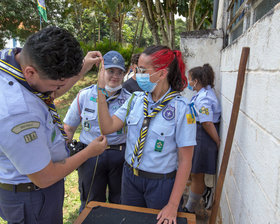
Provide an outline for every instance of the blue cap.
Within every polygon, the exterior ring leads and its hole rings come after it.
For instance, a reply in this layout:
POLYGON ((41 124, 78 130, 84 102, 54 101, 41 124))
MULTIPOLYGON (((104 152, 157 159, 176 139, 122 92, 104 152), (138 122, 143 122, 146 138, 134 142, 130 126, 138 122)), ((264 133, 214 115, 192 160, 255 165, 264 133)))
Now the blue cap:
POLYGON ((109 51, 103 56, 105 69, 112 68, 119 68, 124 71, 125 71, 125 63, 124 59, 120 53, 116 51, 109 51))

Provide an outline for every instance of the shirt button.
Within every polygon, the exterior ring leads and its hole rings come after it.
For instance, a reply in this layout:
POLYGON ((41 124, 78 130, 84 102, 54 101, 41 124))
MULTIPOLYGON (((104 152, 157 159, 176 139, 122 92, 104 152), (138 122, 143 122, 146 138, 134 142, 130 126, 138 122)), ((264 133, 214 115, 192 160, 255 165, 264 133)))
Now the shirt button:
POLYGON ((161 133, 162 137, 164 134, 165 133, 161 133))
POLYGON ((128 121, 128 124, 130 124, 130 121, 128 121))
POLYGON ((13 81, 9 81, 8 84, 11 86, 14 84, 13 81))

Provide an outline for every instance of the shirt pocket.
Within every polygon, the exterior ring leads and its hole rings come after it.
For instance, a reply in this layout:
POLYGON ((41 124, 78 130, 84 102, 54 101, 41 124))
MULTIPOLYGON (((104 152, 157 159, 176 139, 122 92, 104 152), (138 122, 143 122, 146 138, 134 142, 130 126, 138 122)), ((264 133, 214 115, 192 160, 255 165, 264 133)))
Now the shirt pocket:
POLYGON ((81 115, 82 121, 82 127, 84 131, 89 131, 93 128, 92 127, 100 126, 98 124, 98 114, 96 109, 88 108, 86 108, 82 111, 81 115))
POLYGON ((158 125, 158 124, 154 126, 151 131, 152 139, 159 140, 163 141, 173 136, 174 136, 175 131, 175 127, 172 125, 158 125))

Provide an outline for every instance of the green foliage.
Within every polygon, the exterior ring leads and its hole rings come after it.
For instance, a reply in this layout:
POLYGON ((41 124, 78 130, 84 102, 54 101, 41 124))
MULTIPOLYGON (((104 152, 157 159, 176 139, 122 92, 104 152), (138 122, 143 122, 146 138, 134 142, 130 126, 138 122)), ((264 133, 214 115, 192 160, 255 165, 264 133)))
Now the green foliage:
MULTIPOLYGON (((108 40, 109 39, 103 39, 103 41, 96 43, 96 45, 92 42, 85 43, 83 42, 80 43, 84 53, 86 54, 86 52, 95 50, 96 51, 100 51, 102 54, 103 55, 109 51, 113 50, 117 51, 123 56, 125 60, 126 68, 129 66, 132 53, 132 44, 127 44, 124 46, 121 44, 117 42, 108 40)), ((135 48, 133 53, 139 53, 143 51, 143 48, 135 48)))

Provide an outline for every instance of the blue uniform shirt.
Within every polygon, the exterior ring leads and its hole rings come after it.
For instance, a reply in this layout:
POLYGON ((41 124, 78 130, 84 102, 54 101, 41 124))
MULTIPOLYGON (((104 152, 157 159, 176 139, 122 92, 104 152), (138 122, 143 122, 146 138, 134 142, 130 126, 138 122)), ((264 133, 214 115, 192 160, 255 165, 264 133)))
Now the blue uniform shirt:
POLYGON ((217 123, 220 121, 221 109, 219 102, 216 96, 214 91, 209 84, 207 87, 200 89, 200 90, 196 95, 192 97, 191 102, 193 102, 195 106, 196 110, 198 116, 196 117, 197 121, 201 123, 206 122, 210 122, 217 123))
MULTIPOLYGON (((86 88, 79 93, 79 104, 78 101, 78 95, 72 103, 65 117, 64 122, 68 125, 73 127, 77 127, 81 121, 82 126, 82 130, 80 136, 80 141, 84 143, 84 144, 88 144, 97 137, 101 135, 98 120, 97 95, 97 88, 95 84, 91 86, 86 88)), ((109 112, 111 117, 117 109, 121 107, 131 94, 127 91, 125 89, 121 89, 119 96, 111 101, 112 96, 107 99, 107 101, 109 104, 109 112)), ((126 135, 122 129, 114 133, 107 135, 106 134, 108 145, 115 145, 125 143, 126 139, 126 135)))
MULTIPOLYGON (((47 106, 42 100, 32 93, 19 83, 11 76, 0 70, 0 124, 1 122, 0 134, 1 138, 0 143, 0 183, 17 184, 31 182, 26 175, 40 171, 48 165, 51 160, 54 162, 65 159, 68 155, 65 140, 56 124, 53 124, 53 120, 47 106)), ((0 52, 2 59, 20 70, 20 67, 14 59, 14 55, 17 49, 0 52)))
MULTIPOLYGON (((141 162, 138 168, 145 171, 156 173, 168 173, 177 169, 178 157, 178 148, 181 147, 196 145, 196 123, 189 118, 191 114, 187 99, 181 96, 177 96, 170 101, 162 111, 158 113, 155 117, 151 119, 146 139, 143 150, 143 154, 141 162)), ((128 103, 129 99, 115 114, 121 120, 126 122, 128 128, 127 135, 126 149, 125 158, 127 163, 131 164, 131 160, 135 144, 140 134, 140 130, 144 119, 143 110, 144 92, 135 92, 135 96, 132 101, 129 114, 126 118, 128 103)), ((148 113, 150 114, 154 108, 160 104, 164 97, 170 90, 160 99, 156 102, 153 101, 150 93, 148 96, 148 113)), ((137 167, 138 163, 137 159, 136 159, 133 167, 137 167)))

